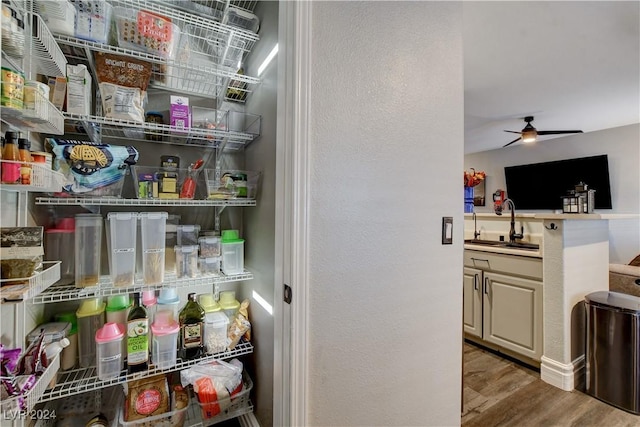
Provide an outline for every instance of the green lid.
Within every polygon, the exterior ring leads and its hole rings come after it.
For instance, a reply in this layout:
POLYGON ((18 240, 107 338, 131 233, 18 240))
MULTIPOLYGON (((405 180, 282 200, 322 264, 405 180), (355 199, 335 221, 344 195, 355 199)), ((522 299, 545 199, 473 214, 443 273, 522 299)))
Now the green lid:
POLYGON ((244 242, 244 239, 240 239, 238 230, 223 230, 221 234, 221 239, 222 243, 243 242, 244 242))
POLYGON ((106 311, 111 312, 125 310, 130 306, 129 294, 124 294, 122 295, 116 295, 108 297, 107 300, 106 311))
POLYGON ((77 333, 77 318, 75 313, 73 312, 64 312, 66 313, 61 313, 55 314, 54 319, 55 317, 55 321, 60 322, 67 322, 71 324, 71 328, 68 335, 72 335, 77 333))
POLYGON ((198 296, 199 303, 202 307, 206 313, 216 312, 221 310, 221 308, 214 298, 213 294, 202 294, 198 296))
POLYGON ((81 318, 96 315, 103 313, 105 308, 105 304, 99 296, 95 298, 91 298, 83 301, 80 306, 76 313, 77 318, 81 318))

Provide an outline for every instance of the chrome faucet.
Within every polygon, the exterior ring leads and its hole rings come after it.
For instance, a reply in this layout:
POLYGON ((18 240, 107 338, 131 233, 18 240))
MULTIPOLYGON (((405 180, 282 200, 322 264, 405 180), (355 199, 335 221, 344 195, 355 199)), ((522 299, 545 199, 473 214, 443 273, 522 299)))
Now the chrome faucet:
POLYGON ((474 240, 477 240, 480 236, 481 232, 477 229, 476 213, 474 211, 472 215, 473 216, 474 226, 474 240))
MULTIPOLYGON (((521 224, 521 231, 518 235, 515 230, 515 207, 514 203, 511 199, 507 198, 502 202, 503 209, 505 205, 508 204, 511 212, 510 223, 509 239, 509 243, 515 243, 516 239, 522 239, 524 236, 524 228, 521 224)), ((496 210, 496 215, 502 215, 501 211, 496 210)))

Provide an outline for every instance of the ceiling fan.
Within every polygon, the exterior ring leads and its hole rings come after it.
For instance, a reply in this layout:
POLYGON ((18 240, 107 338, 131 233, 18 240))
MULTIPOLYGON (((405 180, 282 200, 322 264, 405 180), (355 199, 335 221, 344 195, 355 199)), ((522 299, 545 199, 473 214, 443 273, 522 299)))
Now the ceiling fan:
POLYGON ((528 116, 523 119, 528 124, 520 131, 515 131, 505 130, 505 132, 514 133, 520 134, 520 136, 514 140, 503 146, 503 148, 515 143, 520 140, 526 143, 531 142, 535 142, 538 135, 549 135, 568 134, 583 133, 583 130, 553 130, 539 131, 530 124, 534 120, 534 116, 528 116))

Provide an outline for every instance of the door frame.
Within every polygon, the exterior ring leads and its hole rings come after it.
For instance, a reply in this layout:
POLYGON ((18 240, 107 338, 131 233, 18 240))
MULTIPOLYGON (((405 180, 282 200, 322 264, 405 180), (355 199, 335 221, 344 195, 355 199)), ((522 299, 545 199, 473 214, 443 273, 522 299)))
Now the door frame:
POLYGON ((307 426, 308 322, 308 291, 309 287, 308 270, 308 220, 310 171, 309 166, 311 74, 311 2, 301 1, 279 1, 279 26, 278 85, 276 169, 276 249, 275 296, 276 302, 274 336, 274 426, 307 426), (284 303, 284 283, 292 289, 290 304, 284 303))

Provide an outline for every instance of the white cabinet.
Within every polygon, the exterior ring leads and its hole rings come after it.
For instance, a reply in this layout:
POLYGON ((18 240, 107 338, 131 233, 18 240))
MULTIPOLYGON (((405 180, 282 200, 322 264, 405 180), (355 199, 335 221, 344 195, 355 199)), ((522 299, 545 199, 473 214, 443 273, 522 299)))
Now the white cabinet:
POLYGON ((467 338, 506 352, 513 356, 522 355, 529 361, 540 361, 543 348, 543 305, 542 262, 540 258, 490 253, 466 250, 465 257, 463 295, 464 331, 467 338))

